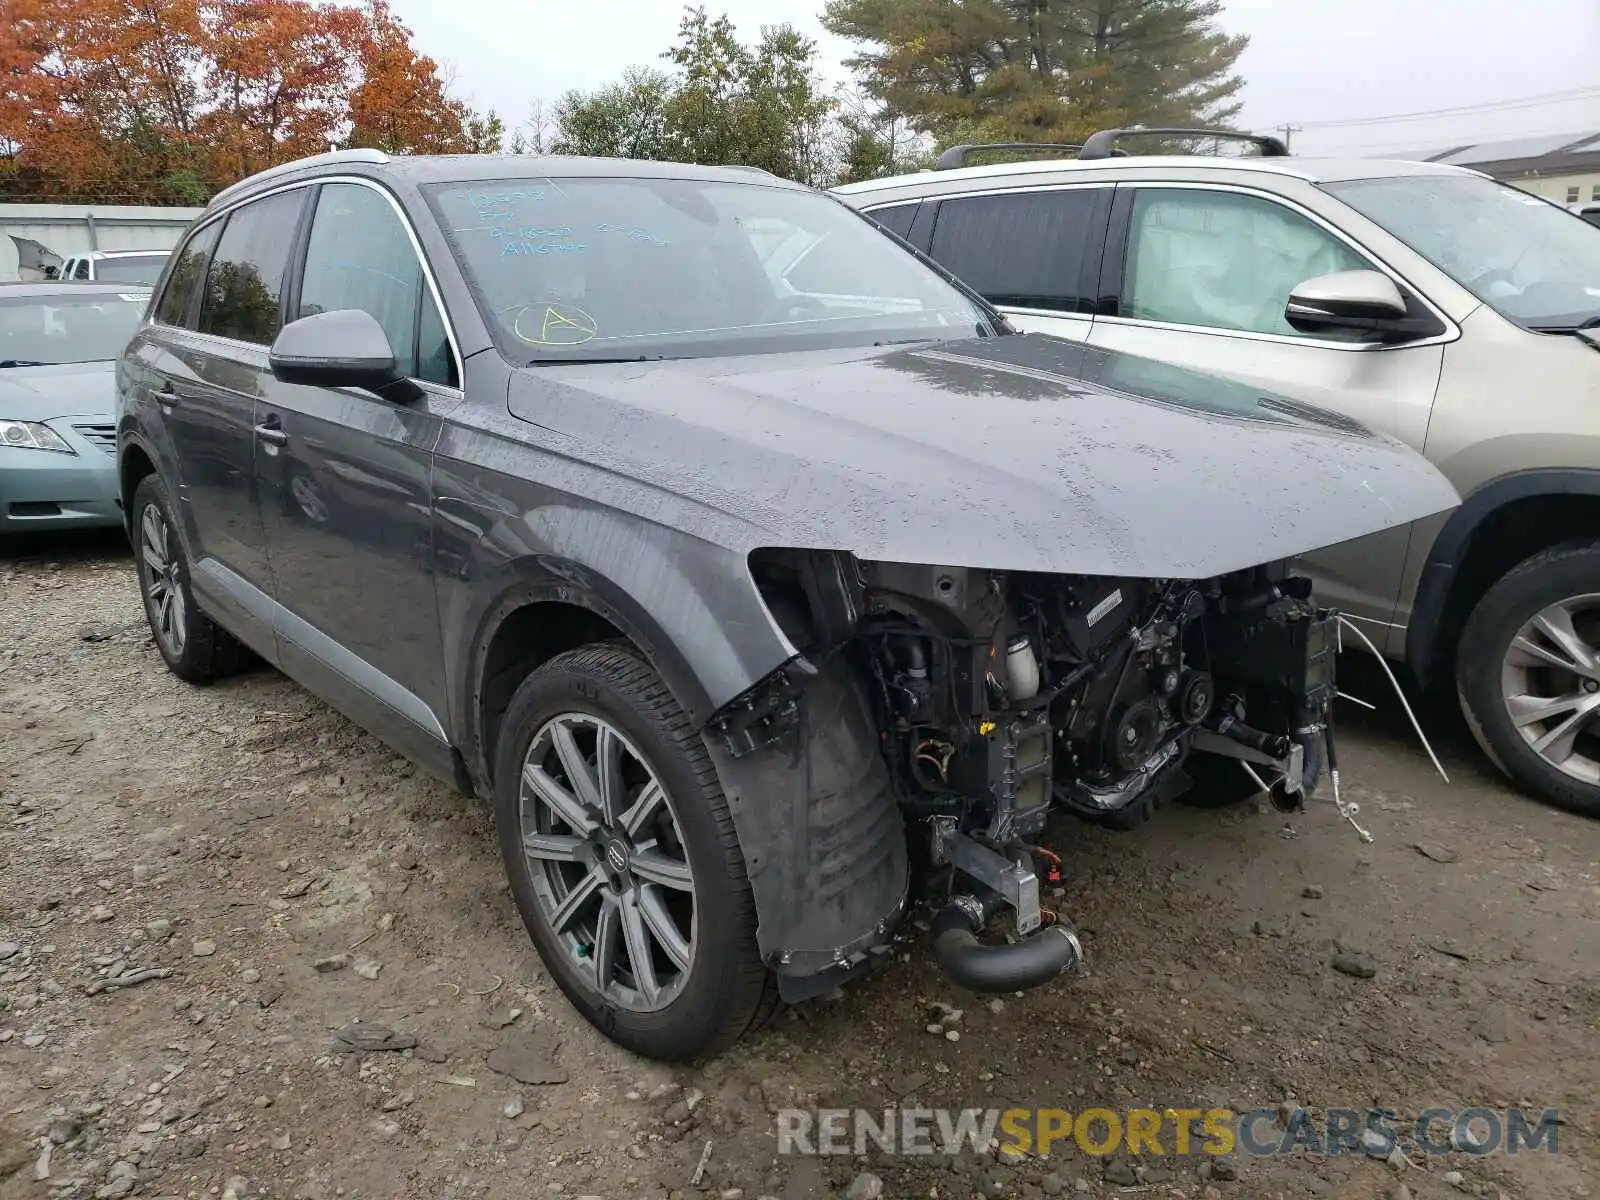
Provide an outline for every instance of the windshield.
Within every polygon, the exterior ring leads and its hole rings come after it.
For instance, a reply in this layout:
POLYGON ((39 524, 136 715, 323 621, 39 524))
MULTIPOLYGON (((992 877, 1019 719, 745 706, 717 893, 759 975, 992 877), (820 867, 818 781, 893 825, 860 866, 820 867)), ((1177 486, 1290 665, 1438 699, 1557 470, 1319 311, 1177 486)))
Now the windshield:
POLYGON ((116 359, 133 336, 144 313, 148 296, 143 293, 96 293, 92 295, 53 295, 0 299, 0 367, 90 362, 116 359))
POLYGON ((538 179, 438 185, 427 191, 507 355, 520 362, 686 357, 969 337, 991 332, 983 309, 845 205, 816 193, 764 185, 658 178, 538 179))
POLYGON ((100 260, 96 266, 96 278, 102 281, 136 283, 153 286, 157 281, 168 256, 164 253, 145 256, 124 257, 100 260))
POLYGON ((1600 315, 1600 230, 1556 205, 1506 185, 1471 176, 1418 176, 1354 181, 1324 185, 1327 190, 1400 239, 1479 298, 1519 324, 1541 331, 1566 331, 1600 315))

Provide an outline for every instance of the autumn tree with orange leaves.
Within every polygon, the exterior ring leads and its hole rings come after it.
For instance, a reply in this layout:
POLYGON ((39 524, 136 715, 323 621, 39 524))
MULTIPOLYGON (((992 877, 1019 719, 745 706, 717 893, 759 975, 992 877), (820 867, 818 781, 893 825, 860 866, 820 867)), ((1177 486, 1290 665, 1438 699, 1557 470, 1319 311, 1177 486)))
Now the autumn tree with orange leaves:
POLYGON ((0 0, 0 199, 194 204, 247 173, 335 146, 374 146, 393 152, 436 153, 497 151, 503 131, 495 114, 480 115, 449 94, 436 62, 414 49, 411 33, 381 0, 359 8, 318 0, 0 0))

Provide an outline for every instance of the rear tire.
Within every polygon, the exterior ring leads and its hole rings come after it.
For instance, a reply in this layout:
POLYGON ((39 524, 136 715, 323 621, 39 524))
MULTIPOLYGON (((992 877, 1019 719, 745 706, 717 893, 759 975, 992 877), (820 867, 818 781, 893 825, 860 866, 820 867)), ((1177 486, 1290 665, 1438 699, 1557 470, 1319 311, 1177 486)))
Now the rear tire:
POLYGON ((190 584, 190 566, 167 489, 158 474, 147 475, 138 483, 132 498, 131 533, 136 569, 147 618, 157 648, 171 673, 192 684, 205 685, 242 669, 250 660, 250 651, 203 613, 195 602, 190 584))
POLYGON ((1458 700, 1470 731, 1491 761, 1523 791, 1547 803, 1592 818, 1600 818, 1600 543, 1558 546, 1528 558, 1495 583, 1472 610, 1458 643, 1455 670, 1458 700), (1569 636, 1579 658, 1562 649, 1569 636), (1512 717, 1513 706, 1524 716, 1521 725, 1512 717), (1556 665, 1564 658, 1572 663, 1573 670, 1556 665))
POLYGON ((513 695, 499 731, 494 768, 496 829, 516 904, 535 947, 557 985, 583 1016, 614 1042, 650 1059, 680 1062, 720 1052, 769 1015, 777 1002, 776 986, 757 949, 755 908, 743 857, 713 764, 700 737, 658 674, 625 644, 606 642, 561 654, 532 673, 513 695), (637 816, 653 783, 663 795, 648 822, 637 816), (615 748, 609 770, 598 770, 602 744, 615 748))

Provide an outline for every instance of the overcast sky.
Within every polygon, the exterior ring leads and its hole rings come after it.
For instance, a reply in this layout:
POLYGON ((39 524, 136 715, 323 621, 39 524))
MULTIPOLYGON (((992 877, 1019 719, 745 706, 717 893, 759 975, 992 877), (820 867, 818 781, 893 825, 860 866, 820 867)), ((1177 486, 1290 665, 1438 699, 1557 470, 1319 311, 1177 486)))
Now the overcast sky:
MULTIPOLYGON (((1400 152, 1501 137, 1600 129, 1600 2, 1588 0, 1225 0, 1224 26, 1253 39, 1240 64, 1247 83, 1242 124, 1260 131, 1289 122, 1306 127, 1292 135, 1296 152, 1363 153, 1400 152), (1518 106, 1380 123, 1330 124, 1507 102, 1518 106)), ((628 65, 660 65, 659 52, 673 41, 682 8, 672 0, 599 0, 561 5, 544 0, 392 0, 396 12, 414 29, 418 46, 453 70, 456 91, 480 108, 495 107, 511 125, 523 121, 533 99, 553 100, 571 87, 589 88, 611 81, 628 65)), ((747 40, 763 25, 788 20, 820 41, 829 76, 843 82, 849 45, 827 37, 816 22, 821 0, 798 4, 771 0, 705 0, 708 12, 727 12, 747 40)))

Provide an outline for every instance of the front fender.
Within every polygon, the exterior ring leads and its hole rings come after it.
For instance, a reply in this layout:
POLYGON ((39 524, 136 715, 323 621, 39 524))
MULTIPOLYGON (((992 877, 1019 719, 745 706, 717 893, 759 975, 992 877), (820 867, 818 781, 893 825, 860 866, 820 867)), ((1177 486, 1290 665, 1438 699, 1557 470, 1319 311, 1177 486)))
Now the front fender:
POLYGON ((1521 471, 1499 476, 1470 493, 1450 515, 1433 542, 1420 575, 1407 628, 1404 659, 1420 686, 1429 687, 1449 594, 1480 526, 1496 511, 1513 502, 1540 496, 1600 496, 1600 470, 1581 468, 1552 468, 1521 471))
POLYGON ((463 753, 481 754, 476 708, 486 650, 505 618, 526 604, 555 601, 591 610, 629 637, 660 673, 697 726, 797 653, 768 611, 742 554, 624 513, 512 479, 465 478, 459 464, 440 465, 436 482, 435 555, 452 732, 463 753))

